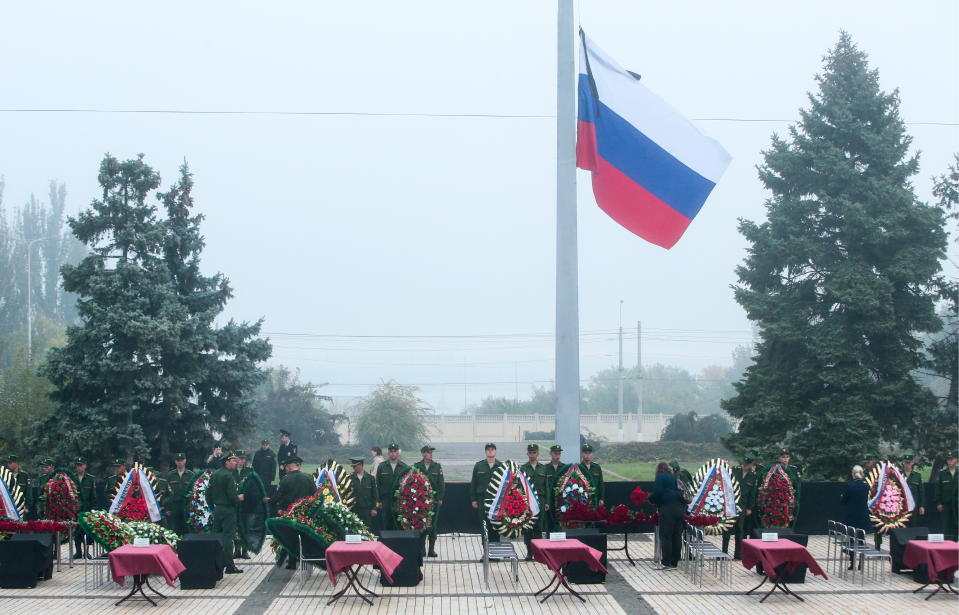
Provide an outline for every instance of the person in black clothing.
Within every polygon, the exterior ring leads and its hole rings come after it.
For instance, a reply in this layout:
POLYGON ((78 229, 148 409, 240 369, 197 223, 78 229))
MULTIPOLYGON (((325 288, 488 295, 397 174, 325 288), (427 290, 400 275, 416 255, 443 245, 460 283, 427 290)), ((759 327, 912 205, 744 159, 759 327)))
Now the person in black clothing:
POLYGON ((280 430, 280 446, 277 452, 277 460, 279 467, 279 478, 282 480, 286 473, 285 465, 289 459, 298 455, 298 447, 291 439, 291 435, 289 431, 285 430, 280 430))
POLYGON ((682 540, 681 536, 685 520, 685 506, 682 500, 675 476, 669 464, 665 462, 661 462, 657 465, 654 489, 648 500, 658 507, 659 517, 659 533, 661 552, 661 566, 657 569, 667 571, 676 570, 681 554, 682 540))
MULTIPOLYGON (((867 534, 872 531, 867 505, 869 493, 869 487, 864 478, 864 472, 862 466, 854 465, 851 471, 852 480, 847 483, 844 491, 841 495, 840 503, 845 507, 844 523, 848 526, 864 530, 867 534)), ((851 550, 849 554, 850 560, 849 569, 852 570, 855 564, 854 554, 851 550)))
POLYGON ((254 455, 252 463, 254 471, 257 473, 267 489, 269 491, 276 477, 277 465, 277 457, 270 447, 269 439, 261 441, 261 449, 257 451, 254 455))

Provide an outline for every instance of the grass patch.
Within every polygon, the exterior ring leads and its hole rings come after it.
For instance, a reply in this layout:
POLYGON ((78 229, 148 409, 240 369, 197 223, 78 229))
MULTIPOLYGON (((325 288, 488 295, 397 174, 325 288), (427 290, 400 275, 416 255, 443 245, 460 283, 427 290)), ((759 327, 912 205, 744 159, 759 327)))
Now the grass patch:
MULTIPOLYGON (((637 481, 653 481, 655 477, 656 462, 612 462, 602 464, 603 470, 609 470, 623 476, 626 480, 637 481)), ((697 461, 680 461, 680 466, 693 474, 698 470, 706 460, 701 460, 697 461)), ((603 478, 607 481, 617 481, 624 480, 607 472, 603 478)))

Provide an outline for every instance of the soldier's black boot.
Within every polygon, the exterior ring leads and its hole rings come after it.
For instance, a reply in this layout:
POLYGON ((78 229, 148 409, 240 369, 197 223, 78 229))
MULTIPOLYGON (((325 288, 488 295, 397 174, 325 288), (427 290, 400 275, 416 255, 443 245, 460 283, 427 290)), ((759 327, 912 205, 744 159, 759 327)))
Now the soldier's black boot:
POLYGON ((429 536, 429 544, 427 557, 434 558, 439 557, 435 550, 436 536, 429 536))

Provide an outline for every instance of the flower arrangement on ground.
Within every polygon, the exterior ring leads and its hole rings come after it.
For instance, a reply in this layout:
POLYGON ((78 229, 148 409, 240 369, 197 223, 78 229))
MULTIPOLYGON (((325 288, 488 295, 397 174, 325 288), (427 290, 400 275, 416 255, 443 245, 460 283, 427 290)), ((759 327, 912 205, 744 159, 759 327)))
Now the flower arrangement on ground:
POLYGON ((111 551, 119 547, 132 542, 134 536, 132 530, 120 518, 102 510, 97 510, 81 514, 79 518, 79 524, 90 537, 102 546, 107 551, 111 551))
POLYGON ((758 504, 760 519, 762 527, 773 528, 780 528, 791 527, 795 520, 796 502, 795 489, 789 476, 779 464, 775 464, 767 473, 760 485, 758 497, 758 504))
POLYGON ((76 521, 80 506, 79 499, 79 493, 76 478, 66 469, 56 469, 44 485, 42 494, 43 502, 43 516, 45 520, 66 522, 67 521, 76 521))
POLYGON ((49 521, 0 521, 0 533, 6 534, 27 533, 66 533, 69 527, 68 523, 49 521))
POLYGON ((692 484, 694 494, 687 508, 688 514, 695 517, 706 516, 716 518, 716 524, 702 526, 706 534, 719 535, 733 527, 740 511, 738 504, 740 496, 740 487, 727 462, 718 458, 707 461, 695 474, 692 484))
POLYGON ((148 538, 151 544, 165 544, 175 548, 180 538, 175 532, 166 529, 156 523, 139 521, 126 522, 126 526, 130 531, 133 537, 148 538))
MULTIPOLYGON (((592 497, 594 489, 591 478, 582 472, 578 464, 571 464, 556 482, 553 494, 554 508, 557 521, 562 527, 573 527, 567 523, 573 523, 573 521, 564 521, 565 513, 574 511, 573 507, 578 504, 590 509, 592 502, 592 497)), ((582 515, 582 508, 576 507, 575 511, 582 515)))
POLYGON ((525 529, 532 529, 541 511, 537 495, 527 476, 513 460, 507 460, 494 474, 487 488, 485 505, 487 516, 495 530, 501 535, 511 538, 519 537, 525 529))
POLYGON ((296 533, 301 533, 314 541, 323 550, 333 542, 342 539, 348 534, 362 535, 365 540, 375 540, 375 538, 360 518, 340 502, 328 501, 317 494, 296 501, 278 516, 267 520, 266 524, 272 535, 270 546, 277 560, 277 565, 281 565, 291 553, 297 553, 298 545, 294 542, 296 533))
POLYGON ((887 533, 893 529, 906 526, 911 516, 916 504, 905 478, 897 467, 887 461, 874 468, 867 479, 870 489, 867 505, 870 515, 870 519, 877 528, 877 533, 887 533))
POLYGON ((191 486, 189 496, 185 503, 186 509, 186 520, 189 527, 193 532, 200 533, 212 531, 212 507, 207 503, 206 495, 212 471, 208 469, 197 473, 191 486))
POLYGON ((396 521, 403 530, 425 531, 432 526, 432 521, 435 515, 435 492, 426 474, 414 467, 410 467, 408 471, 401 477, 394 492, 396 504, 396 521))

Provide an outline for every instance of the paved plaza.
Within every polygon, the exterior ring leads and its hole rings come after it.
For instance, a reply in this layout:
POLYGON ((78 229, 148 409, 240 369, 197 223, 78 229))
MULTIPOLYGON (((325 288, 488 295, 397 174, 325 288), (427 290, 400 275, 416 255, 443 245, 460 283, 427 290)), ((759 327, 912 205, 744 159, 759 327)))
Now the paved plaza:
MULTIPOLYGON (((304 615, 309 613, 451 615, 518 615, 541 612, 587 615, 716 614, 723 613, 836 615, 870 613, 956 613, 959 607, 956 597, 940 594, 925 602, 925 594, 912 594, 916 586, 907 575, 891 575, 889 582, 866 581, 865 585, 809 575, 805 584, 792 586, 805 600, 804 604, 778 592, 760 605, 760 595, 742 595, 762 578, 733 561, 731 585, 724 586, 706 572, 701 588, 680 571, 660 572, 652 568, 652 543, 647 536, 630 537, 630 552, 637 565, 630 565, 622 551, 608 553, 610 573, 605 584, 576 586, 588 600, 585 604, 560 591, 543 606, 531 594, 547 584, 552 574, 541 563, 521 562, 518 582, 513 581, 508 563, 492 563, 488 589, 483 582, 482 565, 477 562, 482 544, 476 535, 442 535, 438 543, 439 559, 425 561, 423 582, 415 587, 380 587, 371 568, 363 568, 361 582, 381 595, 371 607, 357 598, 345 597, 332 606, 325 605, 333 589, 325 572, 316 570, 304 580, 297 574, 273 566, 268 549, 251 561, 237 560, 245 573, 227 576, 212 590, 181 590, 168 587, 159 577, 151 577, 151 584, 169 597, 154 608, 144 601, 113 606, 128 591, 110 581, 95 587, 83 580, 92 578, 93 564, 78 562, 71 568, 64 562, 62 571, 33 589, 13 590, 0 589, 0 611, 3 615, 110 614, 147 613, 185 615, 304 615)), ((826 538, 810 536, 810 550, 826 569, 826 538)), ((611 538, 610 548, 620 546, 622 541, 611 538)))

